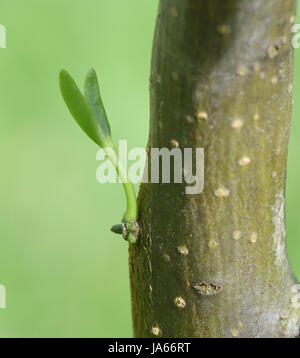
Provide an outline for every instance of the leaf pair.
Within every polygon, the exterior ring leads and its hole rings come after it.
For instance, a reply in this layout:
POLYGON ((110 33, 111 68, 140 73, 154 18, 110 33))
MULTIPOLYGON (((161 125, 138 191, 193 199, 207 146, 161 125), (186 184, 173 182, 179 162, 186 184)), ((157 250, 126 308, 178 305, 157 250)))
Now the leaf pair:
POLYGON ((124 239, 131 243, 135 243, 138 236, 138 231, 137 214, 138 214, 136 197, 133 185, 128 179, 127 171, 124 168, 119 160, 114 148, 109 124, 105 110, 101 99, 97 76, 94 69, 90 69, 86 77, 84 84, 84 94, 82 94, 72 77, 67 71, 62 70, 59 77, 61 93, 70 112, 78 124, 87 135, 91 139, 97 144, 104 149, 107 155, 114 165, 122 181, 125 192, 127 203, 127 209, 123 217, 121 225, 113 226, 112 231, 116 233, 123 234, 124 239))
POLYGON ((84 95, 82 94, 71 75, 65 70, 61 70, 60 75, 60 89, 65 102, 70 112, 78 124, 87 135, 97 144, 102 148, 107 147, 113 148, 110 127, 104 107, 101 99, 97 76, 94 69, 90 69, 85 79, 84 86, 84 95))

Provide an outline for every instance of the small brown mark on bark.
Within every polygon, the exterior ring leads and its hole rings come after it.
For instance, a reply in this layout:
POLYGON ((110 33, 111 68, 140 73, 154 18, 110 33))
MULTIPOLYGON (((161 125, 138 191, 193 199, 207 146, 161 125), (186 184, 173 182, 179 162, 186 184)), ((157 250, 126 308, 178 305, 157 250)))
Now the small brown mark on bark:
POLYGON ((211 249, 212 249, 216 248, 218 244, 217 243, 216 241, 212 240, 211 239, 208 243, 208 247, 211 249))
POLYGON ((271 44, 273 45, 269 46, 268 50, 268 54, 271 59, 275 58, 279 53, 280 49, 280 46, 277 44, 271 44))
POLYGON ((201 295, 206 296, 210 296, 215 295, 222 291, 223 290, 223 286, 221 284, 210 281, 198 281, 200 282, 196 282, 193 284, 193 288, 201 295))

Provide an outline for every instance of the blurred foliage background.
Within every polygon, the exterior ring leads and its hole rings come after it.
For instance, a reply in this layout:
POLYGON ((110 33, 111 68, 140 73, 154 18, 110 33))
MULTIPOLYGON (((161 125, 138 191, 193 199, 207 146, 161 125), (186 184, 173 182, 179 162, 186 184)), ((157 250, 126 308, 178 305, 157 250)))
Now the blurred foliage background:
MULTIPOLYGON (((0 337, 132 337, 128 267, 128 253, 127 244, 109 231, 110 226, 119 222, 125 208, 124 195, 120 184, 99 185, 96 181, 96 147, 80 130, 67 112, 58 90, 58 73, 61 68, 67 68, 81 85, 88 69, 92 66, 97 70, 102 91, 102 95, 111 124, 114 139, 128 139, 129 147, 145 147, 148 134, 149 106, 148 83, 152 43, 158 0, 0 0, 0 23, 7 27, 7 49, 0 49, 0 157, 1 163, 0 194, 0 283, 7 287, 7 309, 0 311, 0 337)), ((290 259, 296 274, 300 278, 300 192, 297 187, 300 180, 300 124, 298 120, 300 113, 300 48, 296 52, 296 83, 294 109, 288 167, 287 198, 287 236, 290 259)))

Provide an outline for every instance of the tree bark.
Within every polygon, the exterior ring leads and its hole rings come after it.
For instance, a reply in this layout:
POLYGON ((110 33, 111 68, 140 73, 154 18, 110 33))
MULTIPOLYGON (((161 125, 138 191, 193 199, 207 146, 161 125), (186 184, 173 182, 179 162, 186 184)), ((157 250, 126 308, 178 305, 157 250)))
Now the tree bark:
POLYGON ((134 336, 139 337, 294 337, 298 335, 299 311, 295 303, 296 281, 291 271, 286 252, 284 215, 286 167, 290 122, 292 113, 293 71, 293 55, 291 27, 295 20, 296 0, 161 0, 155 34, 150 82, 151 102, 151 116, 148 148, 170 148, 175 144, 182 148, 205 148, 205 190, 199 195, 185 195, 185 184, 142 184, 139 196, 139 221, 141 232, 138 242, 130 247, 130 269, 134 336))

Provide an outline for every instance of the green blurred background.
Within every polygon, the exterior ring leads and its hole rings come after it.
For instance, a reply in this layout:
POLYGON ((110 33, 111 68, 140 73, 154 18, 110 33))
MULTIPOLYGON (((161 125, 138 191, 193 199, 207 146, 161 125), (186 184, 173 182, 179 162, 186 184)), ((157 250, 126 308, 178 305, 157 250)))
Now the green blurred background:
MULTIPOLYGON (((0 158, 1 162, 0 193, 0 283, 7 287, 7 309, 0 311, 0 337, 132 337, 128 267, 128 253, 127 244, 109 231, 111 225, 119 222, 125 208, 124 196, 120 184, 99 185, 96 181, 96 146, 83 135, 66 110, 58 89, 58 73, 61 68, 67 68, 81 84, 89 66, 95 67, 99 76, 103 99, 111 122, 114 139, 128 139, 129 147, 145 147, 147 141, 149 113, 148 84, 152 43, 158 0, 0 0, 0 23, 7 27, 7 49, 0 49, 0 158)), ((296 273, 300 278, 300 191, 297 186, 300 181, 300 124, 297 120, 300 115, 300 48, 296 52, 296 85, 293 122, 289 155, 287 193, 287 236, 290 260, 296 273)))

